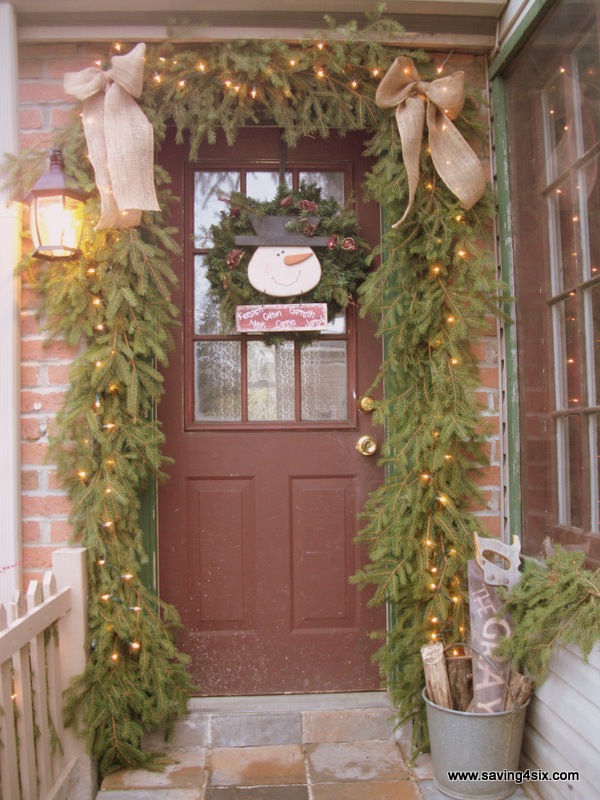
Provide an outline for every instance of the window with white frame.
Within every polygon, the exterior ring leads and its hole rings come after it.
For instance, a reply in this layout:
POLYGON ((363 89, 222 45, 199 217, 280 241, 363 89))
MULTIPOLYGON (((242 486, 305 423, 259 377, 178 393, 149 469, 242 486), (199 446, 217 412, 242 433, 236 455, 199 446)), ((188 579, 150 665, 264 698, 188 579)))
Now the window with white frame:
POLYGON ((558 3, 512 64, 506 78, 507 120, 517 328, 523 531, 525 551, 533 555, 540 553, 545 539, 585 549, 591 563, 600 564, 600 90, 600 2, 565 1, 558 3))

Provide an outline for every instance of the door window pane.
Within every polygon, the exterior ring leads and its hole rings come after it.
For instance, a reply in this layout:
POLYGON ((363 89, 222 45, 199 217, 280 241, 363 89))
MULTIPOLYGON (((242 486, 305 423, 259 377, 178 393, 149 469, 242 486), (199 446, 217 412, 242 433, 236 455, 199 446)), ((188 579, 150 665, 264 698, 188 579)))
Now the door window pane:
POLYGON ((203 255, 197 255, 194 259, 194 333, 199 334, 212 334, 223 335, 233 333, 231 326, 224 322, 221 315, 219 301, 210 293, 210 285, 207 275, 207 266, 203 255))
POLYGON ((294 364, 294 346, 291 341, 276 345, 268 345, 261 341, 248 341, 248 421, 279 421, 295 419, 295 387, 294 364))
POLYGON ((347 407, 347 362, 345 341, 320 340, 303 347, 301 351, 301 386, 302 406, 301 419, 306 420, 345 420, 348 414, 347 407))
POLYGON ((241 370, 240 343, 236 341, 201 341, 195 343, 195 422, 236 421, 241 420, 241 370))
POLYGON ((333 198, 343 207, 345 202, 344 183, 344 173, 331 171, 309 171, 300 173, 300 183, 316 184, 321 190, 321 196, 323 200, 333 198))
MULTIPOLYGON (((262 202, 274 199, 279 185, 279 171, 255 171, 253 172, 248 172, 246 178, 246 196, 262 202)), ((286 173, 285 178, 286 187, 292 187, 292 173, 286 173)))
POLYGON ((586 367, 582 362, 580 354, 577 305, 577 298, 574 291, 567 299, 557 304, 556 312, 558 317, 558 329, 561 341, 557 346, 556 353, 557 364, 556 368, 557 384, 557 409, 562 410, 569 408, 581 408, 585 401, 581 396, 581 370, 586 367))
POLYGON ((210 246, 210 235, 209 230, 211 225, 218 223, 221 211, 225 210, 226 206, 220 198, 228 196, 232 192, 240 190, 240 172, 224 172, 208 171, 194 173, 194 229, 195 247, 200 248, 210 246))
POLYGON ((567 461, 569 472, 568 478, 569 494, 569 518, 568 522, 572 527, 583 528, 583 460, 584 456, 583 447, 582 416, 577 416, 568 417, 568 452, 567 461))

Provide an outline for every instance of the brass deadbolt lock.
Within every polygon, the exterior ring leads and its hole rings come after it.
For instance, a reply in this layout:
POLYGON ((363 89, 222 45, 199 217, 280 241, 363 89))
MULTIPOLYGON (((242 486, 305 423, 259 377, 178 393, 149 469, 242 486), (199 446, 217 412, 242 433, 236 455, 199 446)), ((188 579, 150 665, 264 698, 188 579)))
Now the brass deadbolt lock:
POLYGON ((371 397, 367 395, 361 397, 358 404, 360 410, 366 413, 372 413, 374 410, 376 405, 375 400, 371 397))
POLYGON ((364 456, 372 456, 377 452, 378 446, 376 441, 373 437, 368 435, 363 435, 365 436, 360 437, 356 444, 356 450, 364 456))

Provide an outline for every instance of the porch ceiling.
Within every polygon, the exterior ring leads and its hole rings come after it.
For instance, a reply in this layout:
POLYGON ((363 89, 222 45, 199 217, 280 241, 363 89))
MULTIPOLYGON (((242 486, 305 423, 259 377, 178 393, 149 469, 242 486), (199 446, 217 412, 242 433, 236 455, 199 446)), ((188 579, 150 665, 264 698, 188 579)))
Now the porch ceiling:
MULTIPOLYGON (((271 36, 294 38, 305 31, 322 28, 324 14, 330 14, 340 23, 359 16, 376 5, 376 0, 292 0, 129 0, 126 4, 121 0, 12 0, 17 14, 20 41, 49 41, 81 39, 109 40, 117 38, 150 41, 164 38, 167 25, 174 20, 193 26, 192 40, 234 38, 242 35, 253 38, 271 36)), ((508 0, 387 0, 387 13, 396 16, 407 32, 407 43, 421 46, 434 45, 486 51, 492 46, 498 19, 508 0)), ((188 26, 186 38, 190 39, 188 26)))

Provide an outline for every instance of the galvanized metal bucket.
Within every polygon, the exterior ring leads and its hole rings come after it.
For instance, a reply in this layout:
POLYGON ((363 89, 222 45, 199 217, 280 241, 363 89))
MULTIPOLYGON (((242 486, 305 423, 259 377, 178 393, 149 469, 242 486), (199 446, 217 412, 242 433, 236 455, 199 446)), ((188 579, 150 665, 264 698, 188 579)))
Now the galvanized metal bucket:
POLYGON ((507 774, 518 770, 526 714, 529 701, 517 709, 495 713, 471 713, 452 710, 436 705, 428 699, 424 688, 423 695, 426 705, 435 785, 443 793, 450 797, 462 800, 501 800, 513 794, 517 784, 507 774), (450 780, 449 775, 453 772, 470 772, 473 777, 450 780), (482 776, 483 772, 492 780, 485 780, 482 776), (478 773, 478 779, 474 779, 473 773, 478 773))

